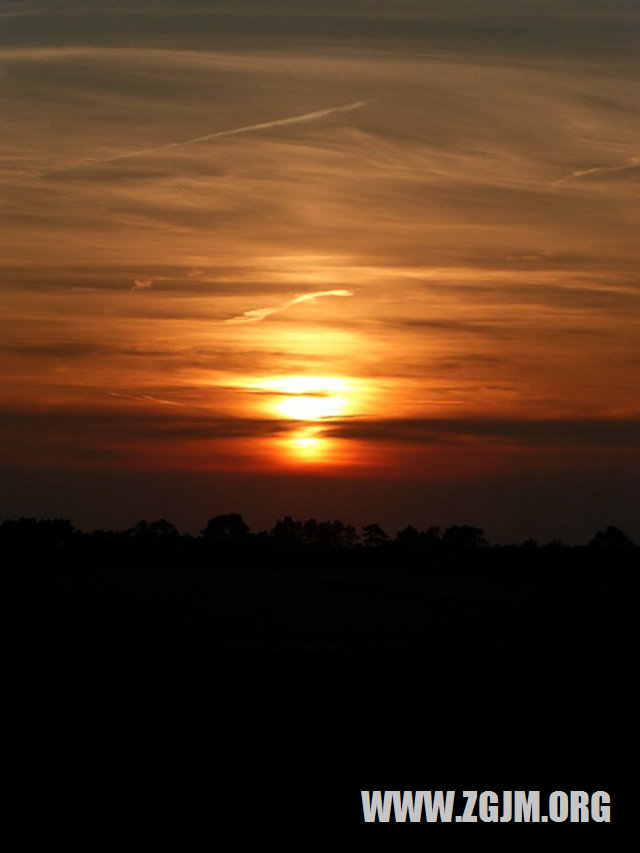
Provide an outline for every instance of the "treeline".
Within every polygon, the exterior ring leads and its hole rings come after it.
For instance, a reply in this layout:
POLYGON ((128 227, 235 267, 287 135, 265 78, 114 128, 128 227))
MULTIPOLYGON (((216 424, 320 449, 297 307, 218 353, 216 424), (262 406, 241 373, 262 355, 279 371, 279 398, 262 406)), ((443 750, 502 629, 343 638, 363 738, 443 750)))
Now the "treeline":
POLYGON ((197 563, 286 563, 304 558, 306 562, 328 561, 360 563, 402 564, 425 561, 492 561, 517 556, 521 560, 542 556, 555 561, 587 556, 629 561, 638 557, 639 546, 619 527, 609 526, 599 531, 584 545, 570 547, 557 540, 541 545, 532 539, 509 545, 490 544, 481 528, 463 524, 441 528, 433 526, 421 530, 409 525, 390 536, 378 523, 367 524, 359 530, 339 520, 296 520, 289 516, 277 521, 270 530, 254 533, 239 513, 229 513, 212 517, 197 536, 182 533, 166 519, 141 521, 122 532, 102 529, 82 533, 67 519, 54 518, 48 519, 22 518, 5 520, 0 526, 0 557, 15 563, 40 561, 149 562, 156 564, 197 563))

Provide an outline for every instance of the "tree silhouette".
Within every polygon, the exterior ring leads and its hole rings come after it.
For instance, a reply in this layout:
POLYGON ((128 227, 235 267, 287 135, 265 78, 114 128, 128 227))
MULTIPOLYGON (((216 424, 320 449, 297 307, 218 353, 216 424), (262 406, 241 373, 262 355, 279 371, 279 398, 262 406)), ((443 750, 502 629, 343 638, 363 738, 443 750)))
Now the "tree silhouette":
POLYGON ((591 540, 588 544, 591 548, 607 550, 628 551, 633 550, 636 546, 634 542, 619 528, 610 524, 605 529, 598 532, 591 540))
POLYGON ((250 529, 240 514, 234 513, 218 515, 210 519, 203 530, 202 535, 205 541, 214 542, 235 542, 245 539, 250 534, 250 529))
POLYGON ((347 548, 353 547, 357 541, 357 534, 355 528, 350 525, 346 525, 340 520, 319 522, 317 529, 317 538, 316 542, 319 547, 332 549, 347 548))
POLYGON ((442 539, 443 545, 447 548, 455 550, 469 550, 487 546, 488 542, 485 537, 482 529, 467 525, 453 525, 445 529, 442 539))
POLYGON ((427 530, 420 533, 420 541, 423 546, 431 549, 440 547, 442 543, 442 539, 440 529, 438 526, 430 526, 427 530))
POLYGON ((418 544, 420 536, 419 531, 414 526, 410 525, 397 532, 396 537, 396 542, 405 547, 414 547, 418 544))
POLYGON ((138 540, 148 542, 156 542, 161 540, 165 541, 177 538, 179 535, 177 528, 164 518, 151 522, 143 520, 137 522, 133 527, 126 531, 126 535, 138 540))
POLYGON ((272 529, 269 534, 270 539, 280 546, 287 548, 294 548, 301 547, 304 541, 303 532, 303 526, 300 521, 296 521, 290 516, 286 516, 284 519, 278 520, 272 529))
POLYGON ((16 520, 5 520, 0 529, 0 535, 4 548, 16 554, 42 552, 59 553, 69 548, 80 534, 69 520, 58 518, 37 520, 33 518, 22 517, 16 520))
POLYGON ((269 535, 271 541, 284 548, 299 548, 323 550, 343 549, 353 547, 358 541, 357 531, 352 525, 346 524, 339 520, 327 521, 318 521, 313 518, 303 522, 295 520, 290 516, 286 516, 285 518, 277 521, 269 535))
POLYGON ((379 524, 373 523, 362 528, 362 536, 363 542, 366 547, 380 547, 390 542, 389 537, 379 524))

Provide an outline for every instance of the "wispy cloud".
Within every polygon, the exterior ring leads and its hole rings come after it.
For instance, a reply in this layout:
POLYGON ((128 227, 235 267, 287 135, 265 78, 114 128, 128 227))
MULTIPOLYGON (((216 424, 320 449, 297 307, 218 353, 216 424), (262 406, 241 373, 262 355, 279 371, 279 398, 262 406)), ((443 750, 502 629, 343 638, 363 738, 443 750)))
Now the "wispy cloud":
POLYGON ((353 295, 353 291, 337 289, 335 290, 321 291, 300 296, 290 300, 276 307, 269 307, 249 310, 244 312, 240 315, 230 318, 225 321, 228 324, 252 323, 259 322, 267 317, 285 310, 297 304, 308 302, 314 302, 316 299, 329 296, 342 297, 348 297, 353 295))
POLYGON ((0 12, 0 18, 4 19, 7 18, 12 18, 32 16, 40 14, 40 12, 35 10, 24 10, 22 11, 4 11, 0 12))

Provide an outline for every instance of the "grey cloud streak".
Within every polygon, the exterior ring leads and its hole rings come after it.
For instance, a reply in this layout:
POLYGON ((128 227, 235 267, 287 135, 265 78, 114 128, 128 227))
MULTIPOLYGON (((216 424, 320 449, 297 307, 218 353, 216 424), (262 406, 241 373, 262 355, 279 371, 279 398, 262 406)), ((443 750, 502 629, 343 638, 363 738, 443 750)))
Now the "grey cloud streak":
POLYGON ((344 420, 327 425, 324 431, 326 435, 345 439, 400 442, 405 443, 430 443, 447 444, 456 443, 468 438, 505 440, 523 445, 573 446, 614 447, 640 447, 640 420, 603 418, 530 420, 466 418, 462 419, 407 419, 344 420))
MULTIPOLYGON (((134 411, 92 411, 76 408, 59 411, 25 410, 4 408, 0 411, 4 428, 26 436, 40 433, 43 428, 71 442, 88 437, 115 440, 160 440, 169 438, 179 440, 202 440, 226 438, 259 438, 285 436, 311 424, 320 428, 323 437, 356 441, 388 442, 407 445, 464 445, 477 441, 479 446, 491 440, 507 445, 525 447, 623 450, 640 448, 640 418, 551 418, 547 419, 477 418, 374 418, 324 419, 315 423, 276 418, 220 416, 199 407, 177 405, 182 410, 171 415, 142 406, 134 411)), ((165 404, 174 402, 147 395, 109 392, 111 396, 127 398, 133 402, 165 404)))
MULTIPOLYGON (((51 411, 0 408, 2 423, 2 432, 9 431, 20 438, 39 435, 44 427, 64 443, 73 445, 79 440, 117 441, 126 440, 210 440, 224 438, 236 438, 265 437, 286 434, 299 426, 296 422, 289 420, 225 416, 219 416, 201 411, 185 413, 181 412, 169 417, 167 413, 151 410, 141 406, 134 411, 93 411, 79 408, 51 411)), ((155 397, 122 393, 108 392, 113 396, 127 398, 134 402, 165 404, 172 402, 155 397)))

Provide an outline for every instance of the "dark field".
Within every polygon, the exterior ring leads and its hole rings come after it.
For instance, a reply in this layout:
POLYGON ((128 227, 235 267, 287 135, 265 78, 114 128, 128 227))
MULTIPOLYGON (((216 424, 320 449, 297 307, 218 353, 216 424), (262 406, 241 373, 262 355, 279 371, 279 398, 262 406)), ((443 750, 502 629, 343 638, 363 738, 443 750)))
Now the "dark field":
MULTIPOLYGON (((297 832, 362 833, 360 789, 470 789, 609 790, 619 828, 634 815, 637 726, 634 709, 638 643, 638 551, 635 547, 487 546, 457 548, 392 542, 379 547, 300 547, 247 538, 240 542, 99 540, 76 538, 72 546, 34 544, 5 550, 0 618, 10 739, 19 753, 11 802, 21 810, 35 797, 52 827, 68 827, 70 816, 59 804, 72 795, 84 823, 110 830, 105 815, 130 815, 181 844, 204 829, 214 839, 212 824, 230 823, 240 834, 252 823, 283 836, 297 832)), ((555 826, 553 836, 566 841, 583 827, 555 826)), ((500 837, 514 839, 513 827, 502 827, 500 837)))

